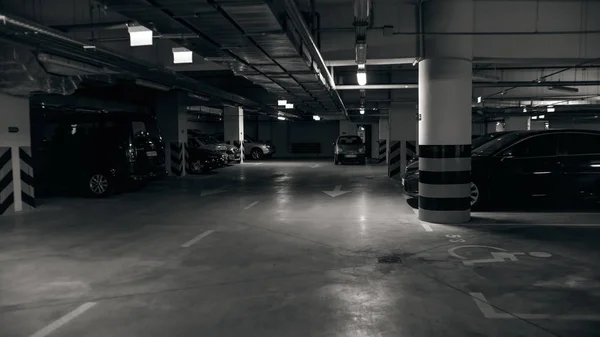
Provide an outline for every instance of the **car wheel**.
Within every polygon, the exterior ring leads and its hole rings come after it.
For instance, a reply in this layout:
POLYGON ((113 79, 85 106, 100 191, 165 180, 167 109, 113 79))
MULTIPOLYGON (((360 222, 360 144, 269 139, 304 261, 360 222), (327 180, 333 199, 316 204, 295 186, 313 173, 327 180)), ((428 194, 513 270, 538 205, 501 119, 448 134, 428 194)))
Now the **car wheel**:
POLYGON ((103 172, 96 172, 87 176, 85 180, 85 190, 89 195, 93 197, 104 198, 110 196, 114 191, 113 182, 109 175, 103 172))
POLYGON ((334 165, 339 165, 339 163, 337 155, 334 155, 334 165))
POLYGON ((192 162, 190 167, 192 172, 193 173, 197 173, 204 172, 204 164, 199 160, 195 160, 197 161, 192 162))
POLYGON ((257 148, 251 150, 251 155, 252 159, 257 160, 258 160, 262 158, 264 154, 262 150, 257 148))
POLYGON ((470 202, 471 208, 475 208, 479 206, 481 203, 483 198, 480 190, 478 185, 476 183, 472 182, 470 188, 470 202))

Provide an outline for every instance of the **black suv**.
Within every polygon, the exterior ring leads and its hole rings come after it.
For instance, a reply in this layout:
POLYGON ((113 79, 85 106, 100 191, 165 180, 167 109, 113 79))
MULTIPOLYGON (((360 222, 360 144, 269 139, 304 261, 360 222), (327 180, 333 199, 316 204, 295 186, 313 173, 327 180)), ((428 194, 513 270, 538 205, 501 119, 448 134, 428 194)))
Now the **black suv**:
MULTIPOLYGON (((493 199, 500 201, 519 200, 526 198, 548 198, 565 202, 575 199, 596 198, 600 197, 600 132, 587 130, 539 130, 537 131, 515 131, 504 134, 472 150, 471 171, 471 206, 475 207, 480 204, 493 199)), ((419 170, 408 170, 403 178, 404 191, 410 195, 418 196, 419 170)))
POLYGON ((35 169, 36 184, 43 190, 53 190, 65 187, 75 188, 90 196, 106 197, 117 191, 133 185, 144 185, 150 178, 166 175, 164 145, 155 118, 145 114, 109 113, 63 113, 59 111, 39 113, 32 111, 32 146, 35 169))

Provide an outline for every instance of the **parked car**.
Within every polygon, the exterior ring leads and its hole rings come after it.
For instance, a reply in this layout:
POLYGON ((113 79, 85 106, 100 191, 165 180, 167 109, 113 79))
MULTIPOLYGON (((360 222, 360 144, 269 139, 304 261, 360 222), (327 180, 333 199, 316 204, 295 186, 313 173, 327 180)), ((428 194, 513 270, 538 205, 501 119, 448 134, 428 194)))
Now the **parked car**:
POLYGON ((227 165, 227 155, 211 150, 206 149, 201 147, 188 147, 188 157, 189 161, 188 166, 188 172, 194 174, 202 173, 206 173, 223 166, 227 165))
MULTIPOLYGON (((515 131, 504 134, 480 146, 472 151, 471 173, 471 206, 475 207, 492 200, 520 200, 524 198, 546 198, 565 201, 584 198, 598 198, 600 194, 600 132, 585 130, 538 130, 534 131, 515 131)), ((403 179, 405 192, 411 195, 418 195, 419 170, 407 171, 403 179)))
POLYGON ((353 162, 361 164, 366 164, 366 158, 365 154, 366 148, 363 142, 361 137, 357 136, 339 136, 334 144, 334 164, 337 165, 342 164, 348 162, 353 162))
POLYGON ((117 191, 132 185, 142 185, 152 178, 166 175, 164 145, 155 119, 145 114, 109 113, 65 113, 58 111, 49 111, 44 113, 32 113, 33 157, 35 162, 36 182, 42 189, 57 190, 65 187, 74 188, 94 197, 106 197, 117 191))
MULTIPOLYGON (((498 132, 490 133, 485 135, 477 136, 472 137, 472 143, 471 148, 474 149, 498 137, 514 131, 504 131, 498 132)), ((407 164, 406 171, 418 170, 418 156, 414 156, 407 164)))
MULTIPOLYGON (((276 149, 274 145, 259 141, 257 141, 252 138, 248 136, 245 136, 244 141, 244 155, 249 157, 255 160, 272 157, 276 153, 276 149)), ((224 141, 224 133, 220 133, 213 136, 220 141, 224 141)), ((233 144, 238 147, 239 147, 239 144, 233 144)))
POLYGON ((224 143, 219 141, 215 138, 209 135, 199 133, 189 130, 188 135, 188 145, 191 147, 197 147, 226 154, 228 162, 239 162, 241 159, 241 155, 240 150, 236 146, 224 143))

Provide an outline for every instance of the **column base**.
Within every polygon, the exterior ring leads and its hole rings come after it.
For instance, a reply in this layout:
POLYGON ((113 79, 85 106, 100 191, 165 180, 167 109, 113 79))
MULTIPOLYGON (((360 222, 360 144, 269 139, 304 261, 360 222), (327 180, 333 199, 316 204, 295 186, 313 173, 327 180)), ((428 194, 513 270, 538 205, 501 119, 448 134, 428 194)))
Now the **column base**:
POLYGON ((422 221, 441 224, 459 224, 469 222, 471 218, 471 214, 470 209, 466 210, 456 211, 439 211, 427 210, 419 208, 418 213, 418 219, 422 221))

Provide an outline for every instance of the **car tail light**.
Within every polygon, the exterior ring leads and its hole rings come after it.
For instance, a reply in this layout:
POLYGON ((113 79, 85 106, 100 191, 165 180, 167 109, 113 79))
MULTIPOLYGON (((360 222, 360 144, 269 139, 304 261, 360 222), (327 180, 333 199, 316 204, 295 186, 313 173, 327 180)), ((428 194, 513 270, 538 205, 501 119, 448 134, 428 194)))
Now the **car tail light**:
POLYGON ((126 154, 129 162, 135 162, 137 158, 137 151, 132 144, 129 144, 128 149, 127 147, 127 152, 126 154))

